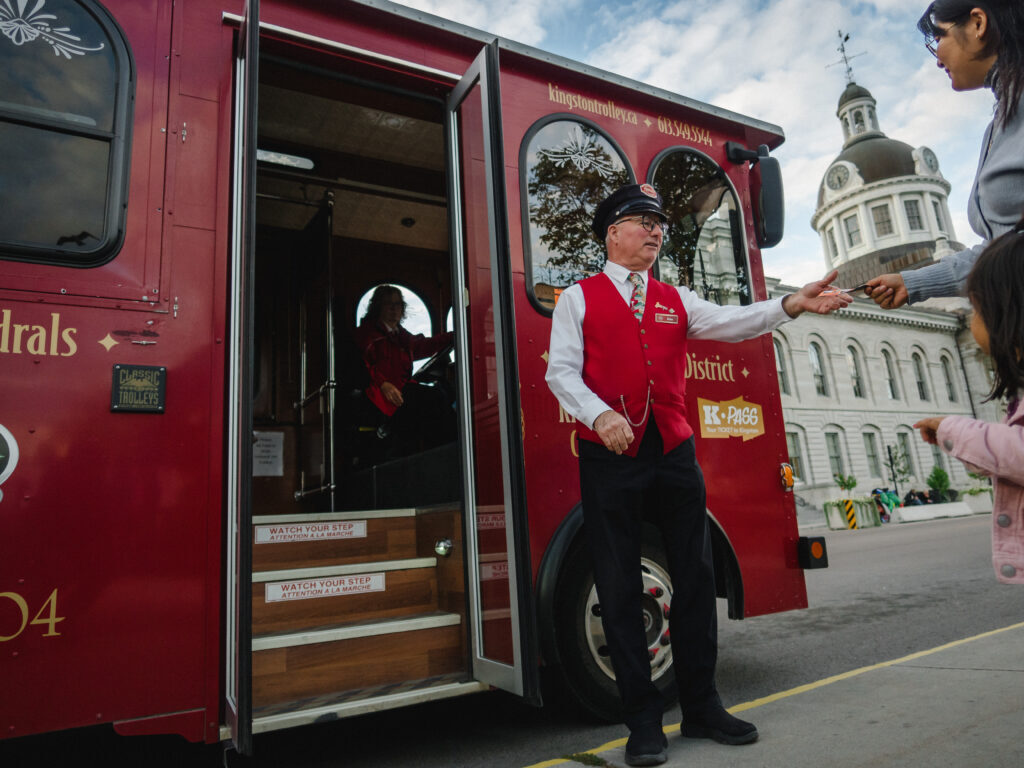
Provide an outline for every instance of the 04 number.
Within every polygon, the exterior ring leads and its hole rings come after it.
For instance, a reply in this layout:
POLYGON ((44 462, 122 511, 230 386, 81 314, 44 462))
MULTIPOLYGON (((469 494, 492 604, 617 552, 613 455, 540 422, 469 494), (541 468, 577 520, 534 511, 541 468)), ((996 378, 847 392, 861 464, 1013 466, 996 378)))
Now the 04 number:
POLYGON ((44 637, 52 637, 61 635, 56 629, 57 623, 63 621, 65 617, 57 616, 57 596, 58 590, 55 588, 31 620, 29 620, 30 612, 28 603, 20 594, 12 592, 0 592, 0 598, 5 598, 14 603, 21 615, 20 625, 14 633, 10 635, 0 634, 0 642, 16 639, 29 625, 41 625, 48 628, 43 634, 44 637))

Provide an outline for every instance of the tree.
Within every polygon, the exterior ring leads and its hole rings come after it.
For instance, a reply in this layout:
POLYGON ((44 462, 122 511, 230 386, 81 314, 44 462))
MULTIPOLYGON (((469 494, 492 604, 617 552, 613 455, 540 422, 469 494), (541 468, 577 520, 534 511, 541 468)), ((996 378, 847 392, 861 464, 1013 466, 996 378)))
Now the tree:
POLYGON ((940 501, 944 501, 947 497, 947 493, 950 487, 950 481, 948 473, 941 467, 935 466, 926 481, 929 489, 936 491, 940 501))
POLYGON ((856 487, 857 483, 855 476, 851 475, 847 476, 839 473, 835 473, 834 478, 837 484, 843 492, 852 490, 856 487))

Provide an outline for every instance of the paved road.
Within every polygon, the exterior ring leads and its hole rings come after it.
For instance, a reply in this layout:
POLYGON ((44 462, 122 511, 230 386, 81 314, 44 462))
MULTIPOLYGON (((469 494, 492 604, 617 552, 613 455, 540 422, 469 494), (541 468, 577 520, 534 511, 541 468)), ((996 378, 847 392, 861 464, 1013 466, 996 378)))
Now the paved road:
MULTIPOLYGON (((741 704, 840 674, 1024 621, 1024 590, 995 583, 989 559, 989 515, 971 518, 891 526, 851 532, 818 531, 828 540, 830 569, 807 573, 810 610, 737 621, 721 620, 719 686, 728 706, 741 704)), ((625 735, 621 727, 590 722, 563 703, 554 701, 541 710, 526 707, 505 694, 495 692, 256 738, 257 757, 249 765, 303 768, 381 768, 524 767, 602 746, 625 735)), ((0 744, 0 764, 8 768, 102 763, 106 766, 210 766, 221 764, 220 749, 183 744, 177 737, 124 739, 104 728, 0 744)), ((811 699, 790 698, 790 718, 806 717, 810 726, 820 716, 811 699)), ((886 715, 881 712, 871 727, 886 727, 886 715)), ((679 722, 678 710, 666 714, 665 723, 679 722)), ((857 716, 872 708, 859 698, 857 716)), ((747 713, 756 723, 759 709, 747 713)))

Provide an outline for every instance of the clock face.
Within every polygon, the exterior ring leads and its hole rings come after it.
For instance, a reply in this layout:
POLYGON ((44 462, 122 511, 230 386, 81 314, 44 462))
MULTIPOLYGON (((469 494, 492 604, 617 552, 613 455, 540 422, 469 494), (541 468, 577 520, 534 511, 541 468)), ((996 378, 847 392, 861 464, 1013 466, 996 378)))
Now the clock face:
POLYGON ((837 190, 844 186, 849 179, 850 174, 848 168, 842 165, 837 165, 830 169, 826 177, 826 182, 831 189, 837 190))
POLYGON ((936 155, 931 150, 927 148, 923 150, 922 155, 924 162, 928 169, 933 172, 937 172, 939 165, 936 155))

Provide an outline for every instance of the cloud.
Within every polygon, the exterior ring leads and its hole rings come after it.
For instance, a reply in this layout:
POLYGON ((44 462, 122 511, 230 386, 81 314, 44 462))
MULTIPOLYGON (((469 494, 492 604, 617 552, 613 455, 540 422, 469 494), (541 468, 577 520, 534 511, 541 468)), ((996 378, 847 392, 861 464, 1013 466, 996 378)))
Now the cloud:
POLYGON ((822 176, 842 147, 842 133, 835 111, 847 79, 839 51, 838 29, 851 34, 846 46, 855 81, 872 91, 882 131, 913 146, 930 145, 939 158, 943 174, 952 185, 949 206, 958 238, 967 245, 978 241, 966 223, 966 206, 984 127, 992 115, 990 92, 952 93, 945 75, 925 51, 915 24, 926 3, 908 4, 903 0, 721 0, 565 0, 556 4, 527 0, 512 4, 495 0, 408 0, 408 5, 550 51, 626 77, 781 126, 787 140, 775 153, 782 163, 787 207, 786 236, 780 245, 764 254, 767 274, 798 284, 820 277, 826 265, 819 238, 810 225, 822 176))

